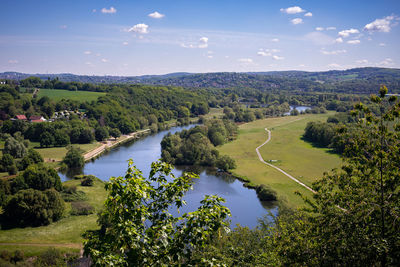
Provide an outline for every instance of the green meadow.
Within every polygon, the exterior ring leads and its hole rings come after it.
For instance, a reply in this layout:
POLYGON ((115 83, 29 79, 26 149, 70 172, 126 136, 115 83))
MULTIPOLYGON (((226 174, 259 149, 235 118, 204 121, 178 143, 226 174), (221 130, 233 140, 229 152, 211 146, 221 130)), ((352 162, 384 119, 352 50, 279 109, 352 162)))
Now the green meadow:
POLYGON ((53 100, 58 101, 58 100, 67 99, 83 102, 88 101, 94 101, 98 99, 98 97, 106 95, 106 93, 100 92, 78 91, 61 90, 51 89, 40 89, 37 97, 40 98, 44 96, 46 96, 53 100))
POLYGON ((278 171, 260 162, 256 153, 255 149, 267 140, 268 134, 265 130, 267 127, 271 132, 272 136, 270 142, 263 146, 260 150, 263 159, 270 162, 293 176, 307 185, 311 185, 313 181, 321 177, 323 173, 332 169, 340 166, 341 162, 339 155, 331 153, 329 149, 315 147, 311 144, 302 140, 302 134, 307 123, 311 121, 326 121, 327 117, 334 113, 314 114, 263 119, 240 125, 238 138, 234 141, 221 146, 219 150, 221 153, 229 155, 236 160, 237 167, 233 172, 238 175, 245 176, 254 184, 264 184, 268 185, 278 193, 278 197, 292 207, 297 207, 302 205, 303 201, 299 196, 295 195, 296 190, 307 196, 313 194, 278 171))

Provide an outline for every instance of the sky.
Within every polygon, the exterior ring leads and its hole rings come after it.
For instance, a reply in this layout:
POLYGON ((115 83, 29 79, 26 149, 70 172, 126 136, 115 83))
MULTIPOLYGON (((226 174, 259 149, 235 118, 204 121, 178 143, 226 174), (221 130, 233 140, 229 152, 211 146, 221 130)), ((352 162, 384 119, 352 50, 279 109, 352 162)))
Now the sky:
POLYGON ((329 1, 315 0, 229 0, 143 0, 1 0, 0 17, 0 72, 13 71, 28 73, 69 73, 89 75, 118 75, 129 76, 163 74, 177 72, 203 73, 208 72, 240 72, 293 70, 320 71, 361 67, 381 67, 400 68, 400 0, 333 0, 329 1))

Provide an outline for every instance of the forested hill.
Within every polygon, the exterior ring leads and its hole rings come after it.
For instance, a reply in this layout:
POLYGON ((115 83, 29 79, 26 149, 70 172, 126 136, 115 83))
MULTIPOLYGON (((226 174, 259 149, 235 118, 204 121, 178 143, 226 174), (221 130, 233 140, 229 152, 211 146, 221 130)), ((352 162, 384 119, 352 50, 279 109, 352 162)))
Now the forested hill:
POLYGON ((322 72, 286 71, 243 73, 205 73, 201 74, 179 73, 173 73, 164 75, 126 76, 88 76, 69 74, 25 74, 13 72, 0 73, 0 78, 20 80, 32 76, 36 76, 42 79, 54 78, 58 77, 62 81, 74 81, 94 83, 137 83, 157 85, 163 85, 180 86, 188 88, 252 88, 264 91, 283 91, 288 90, 305 91, 355 93, 373 93, 382 84, 386 85, 391 93, 400 93, 400 69, 380 68, 357 68, 341 71, 337 70, 322 72))

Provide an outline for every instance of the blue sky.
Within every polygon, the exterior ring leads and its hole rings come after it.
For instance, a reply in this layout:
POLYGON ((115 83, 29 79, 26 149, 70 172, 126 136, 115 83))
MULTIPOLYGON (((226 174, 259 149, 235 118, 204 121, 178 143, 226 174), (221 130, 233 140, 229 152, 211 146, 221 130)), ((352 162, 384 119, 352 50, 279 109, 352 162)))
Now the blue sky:
POLYGON ((0 12, 0 71, 16 71, 30 73, 69 73, 93 75, 128 75, 161 74, 175 72, 194 72, 300 70, 315 71, 371 66, 400 68, 400 0, 348 0, 322 1, 248 0, 244 1, 208 0, 149 0, 145 1, 125 0, 51 0, 3 0, 0 12))

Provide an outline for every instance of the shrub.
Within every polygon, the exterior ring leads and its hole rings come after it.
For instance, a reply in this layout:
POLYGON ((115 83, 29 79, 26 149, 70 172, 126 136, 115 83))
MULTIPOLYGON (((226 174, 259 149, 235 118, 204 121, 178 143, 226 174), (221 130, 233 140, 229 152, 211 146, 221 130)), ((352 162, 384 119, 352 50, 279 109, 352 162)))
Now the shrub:
POLYGON ((4 213, 2 218, 3 224, 6 228, 21 226, 37 226, 46 225, 61 218, 64 211, 64 203, 59 193, 53 189, 47 190, 43 192, 38 190, 30 189, 25 190, 21 190, 11 197, 4 208, 4 213))
POLYGON ((65 266, 65 263, 63 254, 58 250, 54 248, 50 248, 47 250, 39 255, 35 262, 35 266, 65 266))
POLYGON ((62 187, 61 180, 59 176, 55 170, 51 168, 45 166, 41 164, 34 164, 36 165, 31 165, 22 173, 21 177, 26 185, 30 188, 37 189, 42 191, 47 189, 54 188, 58 191, 61 191, 62 187))
POLYGON ((93 186, 94 181, 94 177, 90 175, 88 176, 86 176, 81 182, 81 186, 93 186))
POLYGON ((81 153, 80 149, 75 147, 71 146, 68 151, 66 155, 63 160, 63 164, 64 163, 70 168, 80 168, 84 166, 84 158, 81 153))
POLYGON ((277 200, 277 196, 276 192, 269 187, 263 184, 259 186, 258 186, 256 190, 256 192, 258 196, 261 201, 273 201, 277 200))
POLYGON ((76 215, 74 216, 81 215, 86 215, 93 214, 94 212, 94 207, 89 204, 90 203, 84 202, 72 202, 71 205, 72 210, 71 211, 71 215, 76 215))

